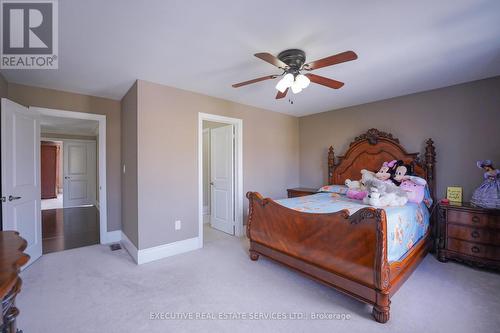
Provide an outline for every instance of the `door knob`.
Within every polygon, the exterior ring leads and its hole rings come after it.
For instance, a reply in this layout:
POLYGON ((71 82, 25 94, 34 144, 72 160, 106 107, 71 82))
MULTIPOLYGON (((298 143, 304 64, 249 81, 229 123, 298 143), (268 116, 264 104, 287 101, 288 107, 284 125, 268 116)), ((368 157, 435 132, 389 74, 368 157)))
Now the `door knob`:
POLYGON ((70 179, 70 177, 68 176, 63 177, 66 179, 70 179))
POLYGON ((213 186, 214 184, 214 182, 210 182, 210 185, 213 186))
POLYGON ((15 196, 9 195, 8 200, 11 201, 21 199, 21 197, 17 196, 15 196))

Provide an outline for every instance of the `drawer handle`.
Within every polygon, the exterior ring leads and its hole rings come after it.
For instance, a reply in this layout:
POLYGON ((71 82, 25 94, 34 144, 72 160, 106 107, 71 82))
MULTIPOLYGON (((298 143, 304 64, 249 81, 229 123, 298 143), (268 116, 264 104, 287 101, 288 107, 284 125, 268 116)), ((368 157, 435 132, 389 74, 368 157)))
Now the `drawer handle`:
POLYGON ((479 233, 479 232, 474 230, 474 231, 471 232, 471 236, 474 238, 478 238, 480 234, 479 233))
POLYGON ((477 253, 481 251, 480 250, 477 246, 473 246, 471 249, 471 250, 473 253, 477 253))
POLYGON ((474 223, 478 223, 480 219, 479 218, 478 216, 473 216, 472 219, 473 224, 474 223))

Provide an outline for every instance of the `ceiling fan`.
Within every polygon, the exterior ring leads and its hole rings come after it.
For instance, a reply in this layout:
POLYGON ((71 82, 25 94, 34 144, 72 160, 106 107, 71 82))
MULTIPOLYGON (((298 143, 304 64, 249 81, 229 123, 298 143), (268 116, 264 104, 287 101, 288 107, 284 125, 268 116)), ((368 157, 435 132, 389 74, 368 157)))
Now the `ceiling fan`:
POLYGON ((304 51, 297 49, 289 49, 279 53, 277 57, 269 53, 257 53, 253 55, 258 58, 267 62, 283 70, 283 73, 278 75, 269 75, 231 85, 236 88, 266 80, 282 77, 275 87, 278 91, 275 99, 280 99, 285 97, 290 88, 295 95, 300 92, 308 86, 310 82, 322 85, 330 88, 337 89, 341 88, 345 83, 310 73, 302 74, 301 71, 309 71, 357 59, 357 54, 352 51, 348 51, 344 52, 307 63, 305 63, 306 57, 304 51))

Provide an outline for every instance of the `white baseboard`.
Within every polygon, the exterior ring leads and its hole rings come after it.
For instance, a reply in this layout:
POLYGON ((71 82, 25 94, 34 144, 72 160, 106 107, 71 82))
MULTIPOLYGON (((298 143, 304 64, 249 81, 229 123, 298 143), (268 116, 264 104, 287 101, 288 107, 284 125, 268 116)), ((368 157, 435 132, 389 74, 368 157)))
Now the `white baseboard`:
POLYGON ((138 263, 138 250, 135 246, 123 232, 122 230, 121 235, 121 243, 136 263, 138 263))
POLYGON ((121 230, 116 230, 114 231, 108 231, 104 236, 104 240, 100 243, 104 244, 120 242, 121 238, 122 238, 122 234, 121 230))
POLYGON ((206 224, 210 223, 210 215, 203 215, 203 223, 206 224))
POLYGON ((200 248, 199 238, 197 237, 162 245, 145 249, 139 250, 134 245, 123 232, 121 233, 122 237, 121 242, 124 247, 138 265, 146 263, 165 258, 171 256, 195 250, 200 248))
POLYGON ((203 213, 204 215, 208 215, 209 213, 209 206, 207 205, 203 207, 203 213))
POLYGON ((137 263, 141 264, 153 261, 175 255, 195 250, 200 248, 199 243, 199 238, 197 237, 192 238, 167 244, 141 250, 139 250, 138 255, 138 259, 137 263))

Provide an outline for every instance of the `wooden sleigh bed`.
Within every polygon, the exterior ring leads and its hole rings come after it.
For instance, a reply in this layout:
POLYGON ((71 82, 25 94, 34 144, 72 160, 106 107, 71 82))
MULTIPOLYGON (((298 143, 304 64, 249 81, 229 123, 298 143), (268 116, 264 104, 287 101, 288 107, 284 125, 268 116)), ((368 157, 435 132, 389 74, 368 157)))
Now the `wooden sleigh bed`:
MULTIPOLYGON (((366 303, 373 305, 372 313, 376 321, 383 323, 389 321, 390 299, 416 268, 430 249, 433 226, 432 217, 426 234, 398 261, 389 263, 387 253, 387 228, 386 215, 384 209, 364 208, 349 216, 348 210, 322 214, 302 212, 287 208, 268 198, 263 198, 258 192, 248 192, 249 210, 247 225, 247 235, 250 241, 250 258, 255 261, 261 255, 275 260, 366 303)), ((344 156, 339 156, 336 160, 332 146, 328 154, 328 184, 344 184, 345 179, 360 179, 360 169, 377 170, 384 161, 398 159, 414 164, 415 174, 427 180, 432 197, 435 201, 435 150, 432 139, 426 140, 424 160, 420 159, 418 153, 408 153, 391 134, 370 129, 352 142, 344 156)))

